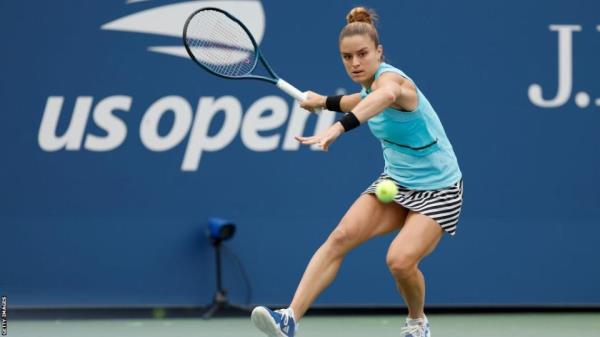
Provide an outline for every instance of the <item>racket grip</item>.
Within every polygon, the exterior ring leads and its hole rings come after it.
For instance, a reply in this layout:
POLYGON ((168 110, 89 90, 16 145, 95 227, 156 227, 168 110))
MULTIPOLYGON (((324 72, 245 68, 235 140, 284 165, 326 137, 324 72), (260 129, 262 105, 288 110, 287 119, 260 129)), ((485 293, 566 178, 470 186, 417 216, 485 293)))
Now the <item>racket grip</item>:
POLYGON ((278 79, 276 86, 286 93, 294 98, 299 101, 304 101, 306 98, 306 94, 302 92, 298 89, 289 83, 282 79, 278 79))
MULTIPOLYGON (((295 99, 299 101, 303 101, 307 98, 307 94, 306 93, 301 91, 286 81, 282 79, 278 79, 276 86, 286 93, 291 96, 295 99)), ((318 108, 313 111, 318 114, 323 110, 321 108, 318 108)))

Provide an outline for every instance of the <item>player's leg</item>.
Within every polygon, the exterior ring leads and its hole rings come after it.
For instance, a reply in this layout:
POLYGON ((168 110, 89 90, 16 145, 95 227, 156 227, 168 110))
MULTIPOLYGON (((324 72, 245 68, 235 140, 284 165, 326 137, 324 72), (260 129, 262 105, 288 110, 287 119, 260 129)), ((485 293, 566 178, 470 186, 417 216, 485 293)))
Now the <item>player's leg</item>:
POLYGON ((346 254, 351 250, 374 236, 386 234, 401 227, 408 211, 396 203, 383 204, 370 194, 363 194, 353 204, 327 239, 315 253, 311 259, 296 291, 289 309, 274 312, 264 307, 257 307, 254 311, 252 316, 253 320, 258 327, 270 336, 275 337, 294 336, 294 328, 285 326, 289 324, 295 324, 304 314, 320 293, 333 281, 346 254))
POLYGON ((425 282, 424 277, 418 266, 421 260, 433 251, 443 235, 443 230, 436 221, 424 215, 414 212, 408 212, 403 228, 390 245, 387 256, 387 263, 405 302, 408 307, 409 313, 405 330, 407 336, 429 336, 429 326, 424 313, 425 289, 425 282), (421 331, 411 331, 420 329, 421 331))
POLYGON ((298 319, 302 317, 319 294, 332 282, 336 275, 343 259, 348 252, 362 243, 376 236, 386 234, 401 227, 407 212, 404 208, 395 203, 385 204, 380 202, 372 194, 362 194, 347 212, 338 225, 319 249, 314 254, 307 267, 290 305, 298 319))

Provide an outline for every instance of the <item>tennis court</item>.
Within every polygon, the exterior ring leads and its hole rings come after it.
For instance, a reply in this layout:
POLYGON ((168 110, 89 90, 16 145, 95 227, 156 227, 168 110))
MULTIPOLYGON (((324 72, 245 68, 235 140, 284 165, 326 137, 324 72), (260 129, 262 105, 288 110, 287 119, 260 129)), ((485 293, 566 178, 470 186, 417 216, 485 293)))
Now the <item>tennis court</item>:
MULTIPOLYGON (((209 320, 188 318, 174 319, 111 319, 89 320, 20 320, 11 322, 8 336, 21 337, 43 336, 48 337, 66 337, 75 336, 98 337, 104 336, 119 337, 257 337, 263 336, 252 324, 249 318, 217 318, 209 320)), ((566 336, 589 337, 600 337, 600 313, 550 313, 522 314, 440 314, 428 315, 432 326, 432 336, 447 337, 560 337, 566 336)), ((341 316, 307 316, 300 324, 299 337, 327 337, 334 336, 357 337, 371 336, 384 337, 397 337, 404 318, 399 315, 363 316, 345 315, 341 316)))

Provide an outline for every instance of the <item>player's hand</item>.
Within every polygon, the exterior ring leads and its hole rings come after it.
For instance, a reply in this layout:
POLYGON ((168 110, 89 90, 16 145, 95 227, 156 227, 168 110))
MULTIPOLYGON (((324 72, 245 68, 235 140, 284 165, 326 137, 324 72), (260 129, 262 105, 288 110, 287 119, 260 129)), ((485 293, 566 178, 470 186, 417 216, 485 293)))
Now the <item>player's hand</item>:
POLYGON ((326 130, 316 135, 309 137, 295 136, 295 139, 302 144, 307 145, 318 144, 319 147, 325 151, 328 151, 329 146, 344 132, 344 129, 340 123, 338 121, 332 125, 326 130))
POLYGON ((315 109, 320 109, 325 108, 326 96, 321 95, 311 91, 306 91, 307 96, 306 100, 299 102, 300 106, 305 109, 312 112, 315 112, 315 109))

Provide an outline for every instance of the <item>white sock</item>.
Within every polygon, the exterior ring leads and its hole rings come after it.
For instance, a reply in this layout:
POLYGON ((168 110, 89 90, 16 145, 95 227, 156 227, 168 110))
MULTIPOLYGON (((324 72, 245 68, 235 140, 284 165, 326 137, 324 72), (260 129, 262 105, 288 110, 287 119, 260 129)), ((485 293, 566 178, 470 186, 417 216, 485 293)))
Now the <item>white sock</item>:
POLYGON ((290 307, 289 307, 285 310, 287 310, 289 314, 293 319, 295 323, 295 332, 297 332, 299 327, 299 322, 296 320, 294 310, 290 307))
POLYGON ((290 315, 294 320, 296 323, 295 313, 294 315, 294 310, 290 307, 289 307, 286 309, 290 315))
POLYGON ((415 319, 410 318, 408 317, 406 318, 406 322, 408 326, 425 325, 428 321, 426 316, 423 316, 423 317, 415 319))

